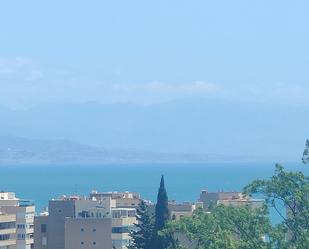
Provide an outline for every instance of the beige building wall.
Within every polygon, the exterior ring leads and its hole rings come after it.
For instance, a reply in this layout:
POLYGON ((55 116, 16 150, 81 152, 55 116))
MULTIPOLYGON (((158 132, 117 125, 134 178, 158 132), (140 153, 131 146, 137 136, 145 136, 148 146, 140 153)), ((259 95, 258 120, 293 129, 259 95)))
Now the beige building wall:
POLYGON ((27 200, 22 200, 16 197, 14 192, 0 192, 0 211, 8 214, 12 214, 16 216, 16 244, 17 242, 16 249, 29 249, 33 248, 33 238, 35 207, 31 201, 27 200))
POLYGON ((113 246, 117 249, 126 249, 129 243, 130 239, 130 230, 134 228, 134 224, 137 223, 136 216, 135 218, 136 210, 132 208, 115 208, 117 209, 113 209, 112 230, 112 238, 113 246))
POLYGON ((112 223, 110 218, 98 219, 81 219, 67 218, 65 221, 65 249, 99 249, 97 248, 104 249, 112 249, 112 237, 111 233, 112 227, 112 223))
POLYGON ((16 217, 15 215, 0 213, 0 248, 11 249, 16 249, 16 236, 15 238, 16 232, 16 217))
POLYGON ((241 198, 243 199, 233 200, 220 200, 219 199, 218 204, 222 204, 227 206, 230 205, 231 205, 235 207, 240 207, 249 206, 249 207, 254 209, 257 208, 261 208, 264 204, 265 203, 264 200, 260 199, 253 199, 241 198))
POLYGON ((209 192, 206 190, 202 190, 201 194, 200 195, 199 202, 203 202, 204 211, 205 210, 207 210, 210 204, 217 204, 219 200, 234 200, 242 198, 242 196, 240 192, 209 192))
POLYGON ((113 218, 112 221, 112 238, 113 246, 117 249, 126 249, 129 243, 130 239, 129 231, 133 228, 133 226, 136 221, 136 219, 131 217, 132 218, 113 218))
POLYGON ((0 192, 0 206, 17 206, 19 201, 18 197, 17 199, 14 192, 0 192))
MULTIPOLYGON (((193 203, 189 202, 177 203, 175 201, 171 201, 170 203, 169 201, 168 207, 171 219, 178 219, 185 216, 189 216, 193 214, 194 211, 198 208, 203 208, 203 203, 201 202, 197 202, 193 203)), ((149 211, 150 215, 155 215, 155 204, 148 204, 149 211)))
POLYGON ((185 202, 181 203, 177 203, 174 201, 170 202, 169 201, 168 209, 169 207, 170 217, 173 219, 178 219, 185 216, 189 216, 193 214, 194 210, 196 209, 196 205, 195 203, 185 202))
POLYGON ((134 208, 138 207, 141 201, 140 199, 132 198, 118 198, 120 199, 115 199, 116 203, 116 207, 119 208, 132 208, 130 207, 134 208))
POLYGON ((115 201, 115 207, 120 208, 127 208, 136 207, 140 204, 141 200, 139 193, 127 192, 103 192, 101 193, 94 191, 90 193, 90 199, 102 200, 107 197, 109 197, 113 200, 115 201))
POLYGON ((16 233, 17 249, 29 249, 33 248, 33 244, 34 242, 33 238, 34 228, 34 224, 35 206, 31 205, 27 206, 5 206, 1 207, 2 211, 8 214, 12 214, 16 215, 16 233))
POLYGON ((258 199, 252 199, 243 195, 242 193, 238 192, 208 192, 207 190, 203 190, 200 195, 200 197, 199 201, 203 202, 204 206, 204 209, 208 210, 207 209, 208 207, 211 203, 216 204, 231 205, 236 207, 240 207, 248 205, 249 206, 253 208, 260 208, 264 204, 264 200, 258 199))

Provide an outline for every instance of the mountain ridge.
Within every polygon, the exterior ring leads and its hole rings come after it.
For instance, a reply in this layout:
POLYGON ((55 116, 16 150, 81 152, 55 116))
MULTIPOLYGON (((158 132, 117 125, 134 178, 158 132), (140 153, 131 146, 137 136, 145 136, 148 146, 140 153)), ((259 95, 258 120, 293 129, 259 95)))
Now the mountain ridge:
POLYGON ((101 148, 68 140, 64 139, 55 139, 51 140, 41 139, 32 139, 14 136, 0 136, 0 165, 61 165, 65 164, 84 165, 90 165, 132 163, 199 163, 222 162, 236 162, 261 161, 262 158, 252 158, 240 156, 225 155, 207 154, 177 153, 170 153, 143 151, 128 149, 109 149, 101 148))

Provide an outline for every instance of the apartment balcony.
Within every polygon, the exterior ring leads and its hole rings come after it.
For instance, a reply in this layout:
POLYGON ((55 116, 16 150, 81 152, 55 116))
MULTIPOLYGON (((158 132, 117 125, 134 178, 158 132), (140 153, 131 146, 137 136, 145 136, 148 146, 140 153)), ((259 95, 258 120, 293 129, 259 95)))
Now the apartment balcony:
POLYGON ((8 228, 4 229, 0 229, 0 235, 9 234, 15 234, 16 233, 16 229, 14 228, 8 228))
POLYGON ((33 234, 34 232, 34 228, 17 228, 17 233, 22 234, 33 234))
POLYGON ((34 239, 32 238, 26 238, 22 239, 17 239, 17 244, 20 245, 30 245, 34 243, 34 239))
POLYGON ((11 246, 12 245, 16 245, 16 240, 14 239, 8 239, 10 240, 6 240, 0 241, 0 247, 11 246))

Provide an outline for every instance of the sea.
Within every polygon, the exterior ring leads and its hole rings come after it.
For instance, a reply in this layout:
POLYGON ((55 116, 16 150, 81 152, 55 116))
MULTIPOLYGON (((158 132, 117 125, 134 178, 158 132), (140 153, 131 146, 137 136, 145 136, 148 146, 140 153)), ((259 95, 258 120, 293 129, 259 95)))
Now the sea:
MULTIPOLYGON (((144 199, 155 201, 161 176, 164 175, 166 187, 169 199, 179 202, 188 201, 193 202, 198 200, 201 190, 216 191, 242 191, 243 187, 256 179, 268 179, 273 175, 275 168, 275 164, 271 163, 207 163, 203 164, 130 164, 93 166, 89 165, 77 166, 70 165, 54 166, 0 166, 0 191, 13 191, 20 198, 34 201, 37 207, 38 212, 48 205, 48 200, 54 199, 64 195, 76 195, 87 196, 93 190, 102 191, 126 191, 139 192, 144 199)), ((284 165, 287 170, 294 171, 301 171, 309 176, 309 165, 304 165, 300 163, 289 163, 284 165)))

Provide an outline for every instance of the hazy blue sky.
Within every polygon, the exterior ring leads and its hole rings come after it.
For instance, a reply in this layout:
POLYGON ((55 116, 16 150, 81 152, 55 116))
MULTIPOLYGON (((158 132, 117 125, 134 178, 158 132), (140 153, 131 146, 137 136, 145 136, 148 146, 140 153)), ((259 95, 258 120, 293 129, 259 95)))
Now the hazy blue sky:
MULTIPOLYGON (((277 106, 292 108, 302 108, 309 107, 309 14, 309 1, 266 0, 184 1, 178 0, 134 1, 94 1, 61 0, 45 1, 18 1, 10 0, 0 2, 0 106, 12 109, 25 109, 46 104, 81 104, 89 102, 112 103, 156 104, 165 102, 198 99, 215 104, 227 102, 248 105, 277 106)), ((304 129, 297 141, 305 140, 308 130, 304 129)), ((231 118, 235 114, 231 111, 221 114, 231 118)), ((287 118, 278 122, 291 122, 287 118)), ((297 120, 293 124, 293 128, 297 129, 297 120)), ((273 146, 280 146, 279 140, 273 146)), ((294 136, 290 133, 281 136, 294 136)))
POLYGON ((44 102, 79 102, 88 101, 111 102, 125 101, 141 103, 149 103, 194 95, 205 97, 229 98, 250 101, 285 102, 309 104, 308 70, 309 62, 309 14, 309 1, 262 0, 254 1, 180 1, 75 1, 16 1, 12 0, 0 2, 0 28, 1 32, 0 61, 0 104, 12 107, 21 107, 44 102))

